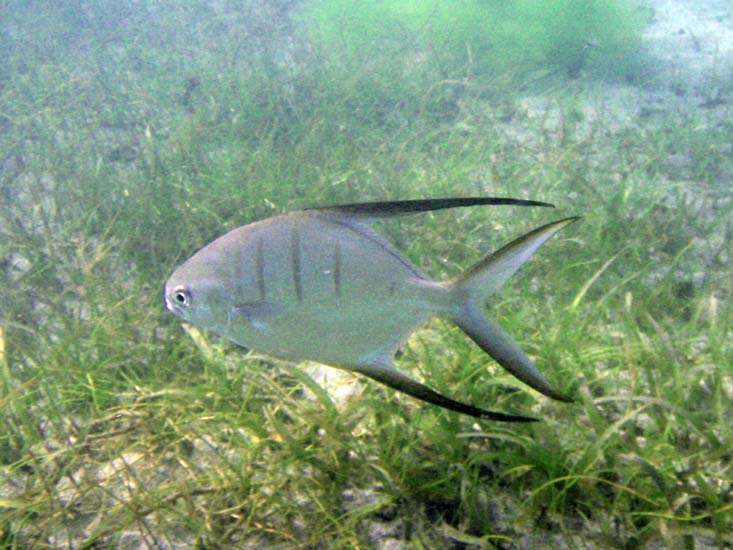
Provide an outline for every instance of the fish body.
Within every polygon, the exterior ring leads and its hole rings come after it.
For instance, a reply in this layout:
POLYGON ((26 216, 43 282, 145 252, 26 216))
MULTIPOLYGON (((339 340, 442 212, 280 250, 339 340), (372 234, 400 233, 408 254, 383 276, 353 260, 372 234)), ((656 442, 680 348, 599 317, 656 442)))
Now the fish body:
POLYGON ((166 308, 185 320, 215 332, 236 343, 269 355, 293 361, 310 360, 359 372, 406 393, 441 406, 478 417, 520 421, 533 419, 484 410, 448 398, 398 372, 392 362, 396 350, 419 325, 436 314, 453 320, 504 367, 539 391, 558 399, 568 400, 550 385, 508 335, 487 320, 481 312, 485 298, 499 287, 542 243, 576 218, 561 220, 535 230, 483 260, 456 279, 445 282, 433 282, 370 227, 374 220, 418 211, 481 204, 547 205, 542 203, 512 199, 468 198, 355 204, 291 212, 234 229, 200 250, 171 274, 164 291, 166 308))

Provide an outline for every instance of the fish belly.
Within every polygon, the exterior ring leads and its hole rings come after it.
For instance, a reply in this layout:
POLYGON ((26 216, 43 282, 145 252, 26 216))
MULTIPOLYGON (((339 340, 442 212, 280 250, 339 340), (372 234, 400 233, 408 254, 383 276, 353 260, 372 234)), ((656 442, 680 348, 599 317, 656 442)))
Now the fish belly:
POLYGON ((391 356, 415 328, 430 316, 423 306, 399 300, 366 301, 332 308, 329 304, 316 304, 293 308, 268 325, 256 335, 252 335, 252 347, 274 356, 294 360, 308 360, 344 366, 370 363, 378 358, 391 356))

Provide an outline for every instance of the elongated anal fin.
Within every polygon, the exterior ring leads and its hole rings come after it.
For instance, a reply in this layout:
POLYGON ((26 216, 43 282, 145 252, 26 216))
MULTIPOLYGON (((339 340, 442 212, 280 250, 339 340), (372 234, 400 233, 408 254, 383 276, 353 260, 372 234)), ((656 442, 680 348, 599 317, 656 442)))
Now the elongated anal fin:
POLYGON ((526 206, 555 207, 551 204, 539 201, 502 197, 455 197, 451 198, 393 201, 382 201, 337 205, 305 209, 309 211, 318 211, 370 218, 384 218, 420 212, 462 207, 485 205, 503 205, 526 206))
POLYGON ((421 400, 438 406, 474 417, 498 421, 513 422, 533 422, 539 419, 530 417, 506 414, 482 409, 451 399, 413 380, 396 370, 392 363, 364 365, 357 367, 349 367, 349 368, 392 388, 421 400))

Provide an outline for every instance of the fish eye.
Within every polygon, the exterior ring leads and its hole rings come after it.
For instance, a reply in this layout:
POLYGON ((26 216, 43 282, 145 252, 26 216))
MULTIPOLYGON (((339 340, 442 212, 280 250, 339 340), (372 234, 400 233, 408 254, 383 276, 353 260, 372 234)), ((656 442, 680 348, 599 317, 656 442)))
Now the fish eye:
POLYGON ((183 287, 179 287, 173 290, 172 296, 176 303, 182 306, 186 307, 190 305, 191 296, 189 291, 183 287))

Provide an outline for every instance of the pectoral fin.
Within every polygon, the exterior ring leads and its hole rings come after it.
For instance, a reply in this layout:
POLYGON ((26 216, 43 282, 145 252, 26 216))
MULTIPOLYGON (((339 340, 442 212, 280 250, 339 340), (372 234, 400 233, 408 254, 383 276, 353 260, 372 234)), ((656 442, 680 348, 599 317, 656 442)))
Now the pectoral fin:
POLYGON ((395 369, 391 363, 387 362, 381 364, 373 364, 349 368, 390 387, 421 400, 444 408, 475 417, 499 421, 514 422, 531 422, 539 420, 530 417, 511 415, 482 409, 453 400, 409 378, 395 369))
POLYGON ((269 323, 284 313, 285 307, 279 304, 268 302, 258 301, 260 302, 250 302, 238 304, 230 307, 229 312, 230 318, 235 317, 242 317, 255 328, 262 329, 269 323))

